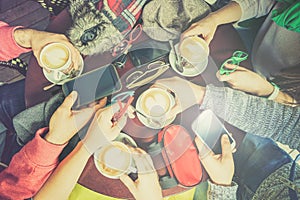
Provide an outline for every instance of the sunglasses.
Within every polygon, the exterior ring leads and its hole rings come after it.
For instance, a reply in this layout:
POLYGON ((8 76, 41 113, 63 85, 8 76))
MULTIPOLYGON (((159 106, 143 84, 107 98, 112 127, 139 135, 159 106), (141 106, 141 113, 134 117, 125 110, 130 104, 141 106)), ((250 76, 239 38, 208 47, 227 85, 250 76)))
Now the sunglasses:
POLYGON ((241 62, 247 59, 248 58, 248 54, 242 51, 235 51, 232 56, 232 57, 228 59, 224 62, 220 68, 220 75, 224 75, 224 74, 228 75, 233 72, 236 71, 236 70, 238 66, 237 66, 233 69, 229 69, 224 66, 227 64, 239 65, 240 63, 241 62))
POLYGON ((129 38, 128 40, 126 39, 122 40, 119 44, 114 47, 112 51, 112 56, 115 57, 123 53, 123 54, 127 54, 128 52, 128 51, 132 45, 132 43, 138 39, 141 34, 143 29, 141 24, 137 24, 131 31, 129 34, 129 38))

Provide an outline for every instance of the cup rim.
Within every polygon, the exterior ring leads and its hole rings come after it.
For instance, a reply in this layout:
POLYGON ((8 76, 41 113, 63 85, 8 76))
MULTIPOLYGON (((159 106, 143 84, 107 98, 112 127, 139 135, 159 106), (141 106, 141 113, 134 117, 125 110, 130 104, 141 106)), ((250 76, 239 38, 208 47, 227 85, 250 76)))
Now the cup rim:
POLYGON ((94 162, 97 169, 102 175, 108 178, 115 179, 119 179, 120 176, 128 172, 129 169, 131 168, 133 161, 132 155, 130 150, 128 146, 125 144, 119 141, 111 141, 110 143, 104 146, 96 151, 93 156, 94 156, 94 162), (107 174, 99 164, 98 162, 100 162, 100 159, 98 159, 102 152, 109 147, 115 144, 117 143, 119 145, 123 146, 126 150, 130 157, 130 161, 126 169, 127 170, 118 171, 121 172, 116 175, 115 176, 107 174))
POLYGON ((51 71, 62 71, 66 69, 70 66, 71 62, 71 51, 70 49, 66 44, 58 42, 51 42, 53 43, 49 43, 43 47, 40 53, 40 56, 39 56, 41 64, 43 65, 41 66, 51 71), (67 62, 65 64, 58 68, 51 68, 46 65, 43 61, 42 56, 45 51, 52 46, 55 45, 61 45, 65 47, 68 51, 68 56, 69 54, 67 62))

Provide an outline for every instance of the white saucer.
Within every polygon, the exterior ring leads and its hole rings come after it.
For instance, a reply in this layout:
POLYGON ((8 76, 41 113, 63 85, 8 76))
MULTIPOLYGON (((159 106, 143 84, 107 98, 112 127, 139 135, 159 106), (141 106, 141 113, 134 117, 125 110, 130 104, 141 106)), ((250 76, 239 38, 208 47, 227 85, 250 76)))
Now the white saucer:
MULTIPOLYGON (((74 78, 76 78, 74 77, 70 78, 66 75, 65 76, 66 78, 62 80, 57 80, 54 76, 54 75, 53 71, 47 72, 43 67, 43 73, 47 80, 51 82, 52 83, 59 85, 63 85, 66 82, 74 78)), ((84 62, 82 56, 81 59, 81 63, 79 67, 79 71, 80 70, 77 76, 75 76, 77 77, 81 75, 83 71, 84 66, 84 62)))
MULTIPOLYGON (((196 68, 198 67, 188 68, 183 67, 183 71, 182 73, 178 71, 175 65, 175 62, 176 58, 175 54, 171 48, 171 50, 169 54, 169 62, 173 70, 180 75, 187 77, 193 77, 198 75, 202 73, 206 68, 205 66, 203 69, 196 68)), ((178 44, 177 44, 173 46, 176 50, 176 52, 178 48, 178 44)), ((205 61, 205 65, 206 67, 208 63, 208 59, 206 59, 205 61)))
MULTIPOLYGON (((138 110, 140 112, 145 115, 145 116, 142 115, 137 112, 138 113, 136 113, 139 120, 147 127, 153 129, 160 129, 170 124, 175 120, 176 116, 175 114, 175 116, 171 118, 166 120, 164 124, 161 126, 157 126, 156 128, 153 124, 149 124, 147 119, 144 117, 147 116, 147 114, 145 114, 139 105, 140 105, 141 98, 140 97, 137 99, 136 106, 136 110, 138 110)), ((175 100, 173 96, 169 93, 167 94, 171 96, 171 105, 170 105, 172 108, 175 104, 175 100)))

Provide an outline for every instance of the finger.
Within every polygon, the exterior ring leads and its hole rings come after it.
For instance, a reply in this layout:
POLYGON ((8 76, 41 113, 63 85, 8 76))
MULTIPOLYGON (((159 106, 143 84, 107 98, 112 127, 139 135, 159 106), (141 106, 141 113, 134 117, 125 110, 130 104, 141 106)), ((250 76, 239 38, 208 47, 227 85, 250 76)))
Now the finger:
POLYGON ((85 108, 83 109, 78 111, 74 111, 72 112, 73 118, 75 122, 77 130, 78 131, 90 120, 94 113, 94 109, 90 108, 85 108))
MULTIPOLYGON (((125 126, 127 122, 127 116, 129 116, 125 113, 117 122, 115 126, 113 126, 113 131, 120 132, 125 126)), ((111 121, 110 119, 110 123, 112 123, 111 121)))
POLYGON ((94 105, 89 105, 89 107, 93 107, 96 111, 102 108, 104 108, 107 102, 107 97, 102 98, 100 101, 99 101, 93 104, 94 105))
POLYGON ((198 136, 196 136, 195 141, 195 143, 197 147, 199 154, 200 159, 202 160, 206 158, 208 156, 214 156, 215 154, 213 152, 207 145, 203 140, 203 139, 198 136))
POLYGON ((78 94, 76 91, 72 91, 65 99, 63 103, 62 102, 62 106, 67 108, 67 109, 71 110, 71 109, 77 98, 78 94))
POLYGON ((136 187, 134 182, 133 181, 128 175, 124 174, 121 176, 120 177, 121 182, 123 182, 123 183, 129 190, 132 194, 136 193, 136 187))
POLYGON ((138 173, 141 174, 148 172, 152 172, 155 171, 152 160, 151 159, 149 155, 148 154, 144 154, 139 153, 135 154, 134 153, 133 158, 134 159, 137 169, 138 169, 138 173))
POLYGON ((128 116, 130 119, 134 119, 135 117, 134 113, 135 111, 134 107, 131 105, 128 107, 127 114, 128 112, 128 116))
POLYGON ((230 142, 229 138, 227 134, 223 134, 221 138, 222 154, 222 158, 225 159, 223 158, 228 159, 232 159, 233 155, 232 157, 232 151, 230 142))
POLYGON ((247 69, 238 65, 230 64, 231 63, 226 63, 224 66, 228 69, 236 69, 238 71, 243 71, 247 70, 247 69))
POLYGON ((227 75, 228 74, 221 75, 219 71, 218 71, 216 75, 219 81, 224 82, 228 82, 232 80, 233 78, 233 76, 232 75, 236 72, 231 73, 227 75))

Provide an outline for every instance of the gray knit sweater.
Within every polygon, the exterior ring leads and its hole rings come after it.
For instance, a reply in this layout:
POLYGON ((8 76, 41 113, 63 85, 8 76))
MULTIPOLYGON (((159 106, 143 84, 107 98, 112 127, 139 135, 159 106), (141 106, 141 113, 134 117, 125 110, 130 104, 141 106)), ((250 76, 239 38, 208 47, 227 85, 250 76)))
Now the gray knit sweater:
MULTIPOLYGON (((244 131, 253 133, 264 137, 268 137, 287 145, 295 149, 300 150, 300 107, 290 107, 262 98, 246 94, 242 92, 228 88, 216 87, 208 84, 203 102, 200 108, 203 109, 210 109, 229 123, 244 131)), ((281 200, 290 199, 288 195, 288 184, 292 187, 296 187, 298 191, 298 195, 300 198, 300 168, 298 164, 294 183, 290 183, 288 180, 291 163, 290 163, 283 166, 273 173, 266 179, 262 183, 257 190, 253 198, 259 200, 264 199, 279 199, 281 200)), ((208 199, 229 199, 222 195, 222 194, 226 195, 226 192, 217 192, 219 188, 217 187, 210 187, 220 196, 212 198, 209 194, 212 192, 208 191, 208 199)), ((236 187, 228 187, 228 189, 236 190, 236 187)), ((219 189, 224 191, 224 187, 219 189)))

